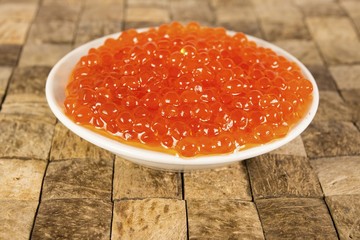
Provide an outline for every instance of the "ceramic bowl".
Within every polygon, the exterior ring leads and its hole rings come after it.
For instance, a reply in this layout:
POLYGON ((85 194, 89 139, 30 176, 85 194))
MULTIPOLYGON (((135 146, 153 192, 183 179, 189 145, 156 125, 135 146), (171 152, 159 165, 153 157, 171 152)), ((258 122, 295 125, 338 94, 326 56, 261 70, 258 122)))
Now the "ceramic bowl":
MULTIPOLYGON (((107 38, 117 38, 120 33, 116 33, 95 40, 80 46, 69 53, 60 60, 57 63, 52 69, 47 79, 46 88, 46 95, 48 103, 52 111, 62 124, 82 138, 127 160, 150 167, 164 170, 183 171, 210 168, 218 167, 264 154, 285 145, 303 132, 313 119, 317 110, 319 99, 319 92, 315 81, 309 70, 297 59, 289 53, 282 49, 268 42, 251 36, 247 36, 249 40, 256 42, 260 46, 272 49, 276 53, 283 56, 289 60, 297 63, 305 77, 313 83, 313 97, 312 102, 307 113, 289 132, 286 136, 280 139, 274 140, 268 143, 244 150, 229 154, 221 155, 204 156, 192 158, 183 158, 160 152, 148 150, 124 144, 88 129, 73 122, 64 112, 64 108, 63 104, 65 97, 65 88, 72 70, 81 57, 87 54, 89 49, 102 45, 107 38)), ((228 31, 229 36, 235 33, 228 31)), ((141 29, 138 31, 143 31, 147 29, 141 29)))

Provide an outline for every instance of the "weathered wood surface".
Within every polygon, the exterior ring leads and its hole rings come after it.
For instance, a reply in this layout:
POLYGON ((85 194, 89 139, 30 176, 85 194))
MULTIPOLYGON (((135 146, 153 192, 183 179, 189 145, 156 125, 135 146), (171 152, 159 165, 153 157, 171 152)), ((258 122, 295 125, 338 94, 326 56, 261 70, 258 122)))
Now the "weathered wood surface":
POLYGON ((277 0, 136 0, 0 0, 0 239, 251 239, 360 239, 359 211, 360 177, 359 161, 360 151, 360 0, 292 0, 280 2, 277 0), (57 121, 47 105, 44 89, 48 73, 56 62, 72 49, 88 41, 129 28, 154 26, 171 21, 187 22, 192 20, 211 26, 221 26, 268 40, 290 52, 306 65, 314 76, 320 91, 320 105, 316 118, 303 134, 290 143, 263 156, 217 169, 187 173, 168 173, 139 166, 126 161, 81 139, 57 121))

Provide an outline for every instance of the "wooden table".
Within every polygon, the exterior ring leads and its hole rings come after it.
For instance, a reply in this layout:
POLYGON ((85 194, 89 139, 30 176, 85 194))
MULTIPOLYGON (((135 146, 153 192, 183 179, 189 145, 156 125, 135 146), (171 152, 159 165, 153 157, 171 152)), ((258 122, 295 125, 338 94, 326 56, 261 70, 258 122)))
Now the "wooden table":
POLYGON ((241 239, 360 239, 360 40, 360 0, 269 0, 265 1, 257 0, 105 0, 0 0, 0 239, 241 239), (302 135, 286 146, 268 154, 220 169, 187 173, 170 173, 146 169, 115 156, 84 141, 70 132, 55 119, 45 101, 44 88, 47 75, 58 59, 75 47, 94 38, 133 27, 155 26, 173 20, 185 21, 193 20, 212 26, 220 26, 260 37, 279 45, 300 59, 313 73, 320 89, 320 107, 315 120, 302 135))

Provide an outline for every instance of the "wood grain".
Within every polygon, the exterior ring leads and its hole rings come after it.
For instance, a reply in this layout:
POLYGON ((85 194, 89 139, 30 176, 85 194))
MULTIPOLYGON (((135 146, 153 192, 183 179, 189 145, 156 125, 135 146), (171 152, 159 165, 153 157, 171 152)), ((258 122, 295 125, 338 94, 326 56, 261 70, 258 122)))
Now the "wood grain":
POLYGON ((134 200, 129 200, 117 201, 115 202, 112 232, 112 236, 111 239, 142 239, 155 240, 159 239, 178 240, 184 240, 187 238, 186 215, 185 201, 170 199, 160 199, 152 198, 154 199, 134 200))
POLYGON ((355 239, 360 239, 360 218, 359 220, 360 212, 360 195, 339 195, 337 196, 332 196, 326 197, 326 201, 329 207, 329 209, 332 215, 337 229, 339 234, 340 239, 348 240, 355 239))
POLYGON ((259 212, 266 239, 328 239, 326 240, 337 239, 336 232, 329 213, 325 203, 322 199, 314 198, 278 198, 274 199, 265 199, 256 201, 257 208, 259 212))
POLYGON ((123 159, 118 156, 115 161, 113 192, 113 199, 122 199, 155 198, 167 198, 182 199, 182 191, 181 186, 182 186, 180 173, 168 172, 146 168, 123 159))
POLYGON ((59 200, 42 201, 39 208, 31 238, 35 240, 40 239, 87 239, 102 240, 109 239, 110 233, 110 228, 112 212, 112 203, 108 201, 89 199, 63 199, 59 200))
POLYGON ((236 200, 189 200, 187 203, 189 231, 189 239, 264 239, 262 228, 254 203, 250 202, 244 202, 236 200))
POLYGON ((255 199, 278 197, 321 197, 322 193, 319 182, 309 163, 308 159, 304 157, 285 155, 273 155, 267 154, 248 160, 247 163, 249 172, 253 195, 255 199))
POLYGON ((184 177, 185 199, 208 199, 206 200, 215 199, 237 199, 242 200, 251 201, 252 199, 250 191, 250 185, 246 167, 245 162, 240 162, 221 168, 211 170, 195 171, 194 172, 184 173, 184 177))

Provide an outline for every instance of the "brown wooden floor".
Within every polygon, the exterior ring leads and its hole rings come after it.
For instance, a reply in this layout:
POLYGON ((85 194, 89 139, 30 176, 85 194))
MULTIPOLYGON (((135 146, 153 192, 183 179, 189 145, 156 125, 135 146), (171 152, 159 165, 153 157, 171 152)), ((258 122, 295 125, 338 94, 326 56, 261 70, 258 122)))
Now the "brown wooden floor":
POLYGON ((0 239, 226 239, 360 239, 360 1, 355 0, 128 0, 0 0, 0 239), (321 102, 316 118, 306 131, 291 143, 269 154, 211 171, 184 173, 169 173, 146 169, 121 159, 82 140, 57 122, 47 106, 44 92, 45 80, 52 66, 71 49, 97 37, 135 27, 155 26, 173 20, 185 22, 192 20, 211 26, 219 26, 257 36, 279 45, 297 57, 311 70, 319 85, 321 102))

